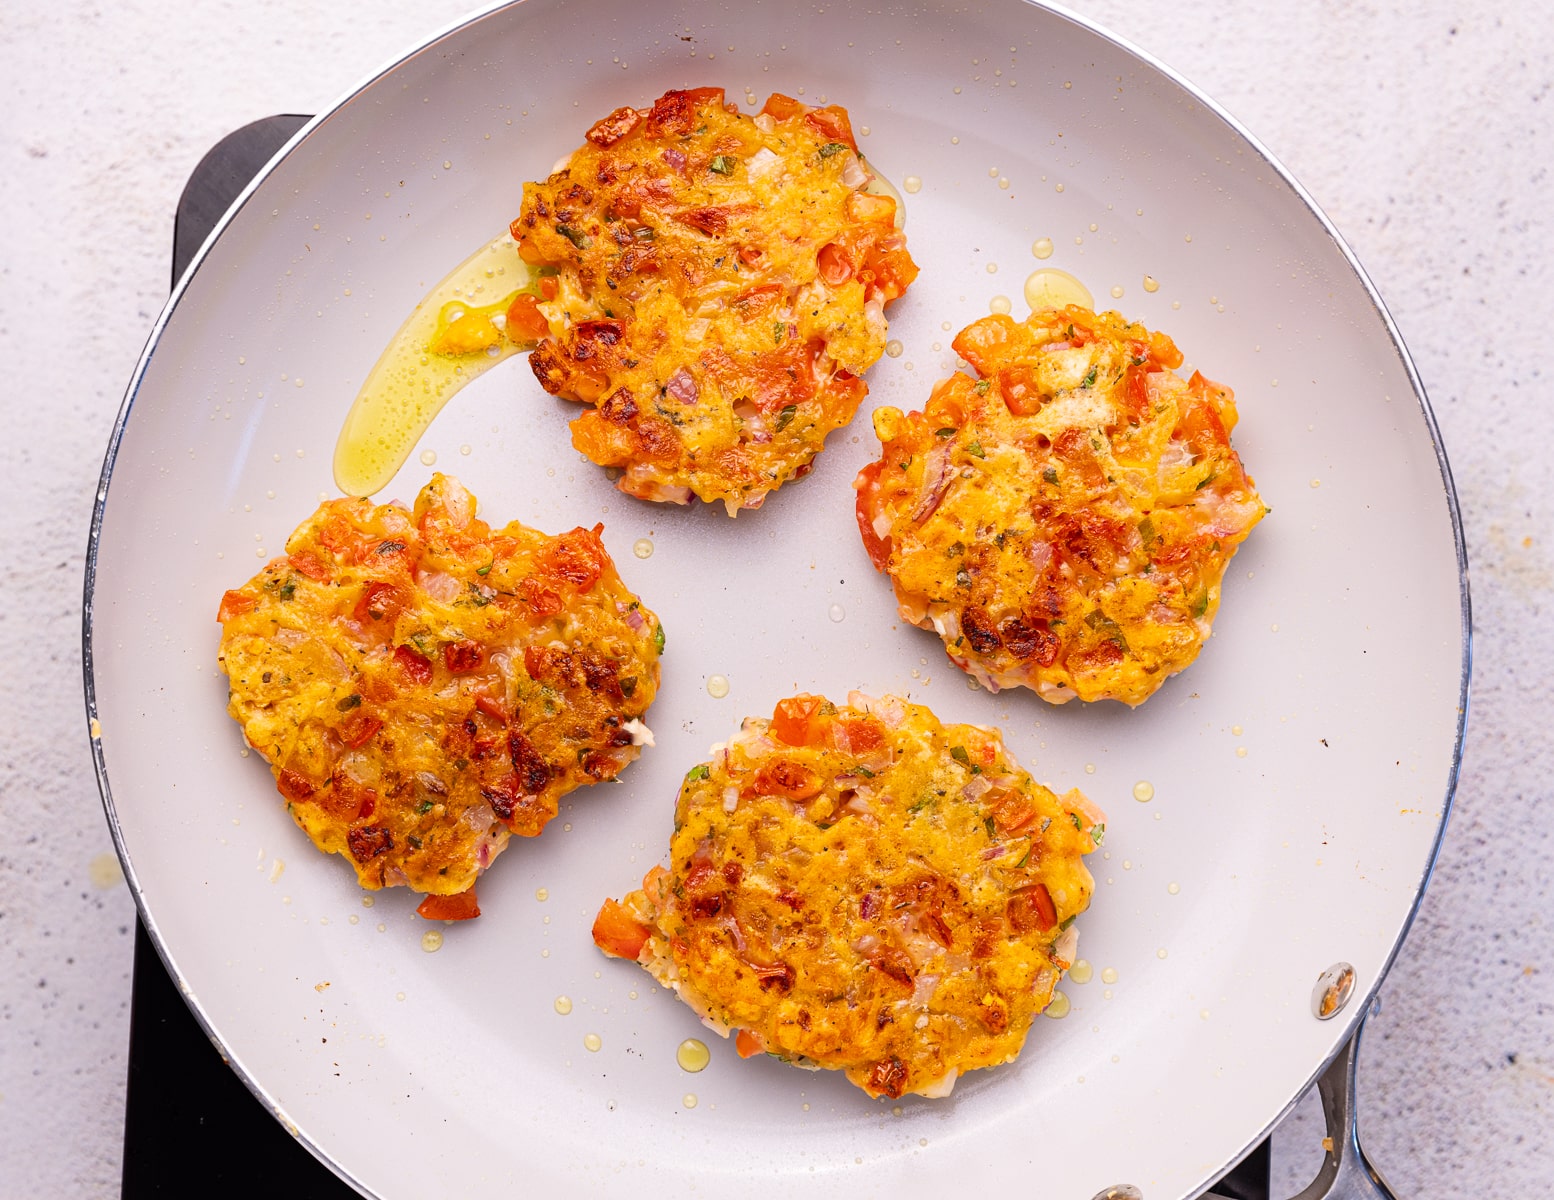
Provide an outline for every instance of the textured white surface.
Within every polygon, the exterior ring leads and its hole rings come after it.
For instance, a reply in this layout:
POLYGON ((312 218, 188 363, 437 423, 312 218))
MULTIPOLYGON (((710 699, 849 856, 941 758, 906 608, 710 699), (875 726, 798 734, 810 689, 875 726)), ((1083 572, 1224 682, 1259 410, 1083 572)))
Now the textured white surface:
MULTIPOLYGON (((1554 159, 1554 29, 1517 7, 1244 4, 1222 12, 1178 1, 1138 7, 1094 0, 1081 9, 1173 66, 1228 108, 1294 172, 1350 241, 1397 319, 1435 405, 1461 496, 1475 583, 1476 666, 1473 711, 1457 804, 1432 887, 1383 993, 1361 1063, 1361 1121, 1370 1153, 1404 1198, 1554 1193, 1554 934, 1549 919, 1549 819, 1540 812, 1551 754, 1538 701, 1547 698, 1554 639, 1541 618, 1551 591, 1547 383, 1539 333, 1554 324, 1547 164, 1554 159)), ((395 0, 372 5, 12 6, 0 24, 0 74, 8 101, 0 118, 0 210, 7 232, 0 272, 0 345, 13 365, 1 485, 9 520, 4 622, 12 652, 3 700, 0 794, 9 834, 0 848, 0 1191, 109 1196, 117 1189, 133 909, 100 857, 111 850, 90 768, 80 695, 79 609, 82 557, 98 468, 127 377, 167 289, 172 212, 186 175, 221 134, 259 115, 315 111, 410 42, 463 13, 463 4, 395 0)), ((1306 1105, 1276 1138, 1276 1195, 1292 1193, 1316 1169, 1321 1133, 1306 1105)))

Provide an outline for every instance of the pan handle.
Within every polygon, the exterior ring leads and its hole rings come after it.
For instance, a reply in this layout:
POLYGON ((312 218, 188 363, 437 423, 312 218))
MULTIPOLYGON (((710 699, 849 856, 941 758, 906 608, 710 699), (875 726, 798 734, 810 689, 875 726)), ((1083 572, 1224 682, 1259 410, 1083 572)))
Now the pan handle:
POLYGON ((1361 1147, 1357 1133, 1355 1074, 1360 1041, 1366 1018, 1362 1018, 1350 1040, 1319 1077, 1318 1088, 1326 1120, 1330 1149, 1315 1180, 1291 1200, 1397 1200, 1377 1169, 1370 1163, 1361 1147))

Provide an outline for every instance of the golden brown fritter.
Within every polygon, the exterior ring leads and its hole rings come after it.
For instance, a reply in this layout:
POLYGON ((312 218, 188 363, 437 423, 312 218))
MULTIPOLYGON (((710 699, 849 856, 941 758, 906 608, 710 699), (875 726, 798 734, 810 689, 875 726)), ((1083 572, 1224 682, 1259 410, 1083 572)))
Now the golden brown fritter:
POLYGON ((873 417, 883 456, 862 470, 855 481, 859 530, 875 567, 892 578, 902 618, 941 633, 949 658, 991 689, 1026 685, 1054 703, 1111 698, 1136 706, 1195 658, 1218 609, 1224 570, 1239 544, 1266 511, 1228 438, 1237 416, 1231 390, 1196 373, 1185 383, 1173 370, 1183 358, 1169 338, 1118 316, 1072 307, 1034 312, 1024 324, 998 314, 964 328, 952 344, 978 375, 954 374, 936 385, 922 413, 881 407, 873 417))
POLYGON ((1088 906, 1094 882, 1082 861, 1104 834, 1103 817, 1075 790, 1059 799, 1017 766, 996 731, 969 725, 942 725, 926 707, 853 693, 844 707, 807 694, 779 702, 772 720, 749 718, 739 734, 686 776, 677 805, 670 866, 650 869, 639 891, 605 903, 594 926, 595 943, 612 955, 636 960, 723 1036, 737 1029, 737 1049, 745 1057, 763 1051, 811 1068, 839 1069, 872 1096, 945 1095, 962 1072, 1013 1060, 1075 953, 1073 919, 1088 906))
POLYGON ((472 885, 513 834, 536 836, 556 813, 559 797, 580 786, 614 778, 652 739, 641 719, 657 692, 663 636, 658 620, 622 583, 594 527, 551 537, 514 523, 495 531, 476 516, 476 499, 454 479, 438 473, 422 491, 413 511, 356 498, 326 502, 291 535, 286 554, 222 599, 219 662, 229 678, 229 708, 251 746, 268 761, 291 815, 321 850, 346 856, 366 889, 403 884, 429 895, 421 914, 449 918, 478 915, 472 885))
POLYGON ((593 406, 571 424, 574 447, 602 466, 623 469, 617 486, 628 494, 659 502, 722 501, 731 515, 756 506, 785 481, 807 474, 828 433, 850 421, 867 390, 859 376, 879 359, 886 341, 883 306, 903 293, 918 272, 896 227, 896 200, 864 190, 873 179, 857 151, 846 110, 836 105, 815 109, 775 93, 756 116, 741 115, 719 87, 668 92, 647 109, 619 108, 589 129, 586 142, 547 182, 525 184, 521 213, 511 227, 525 261, 557 271, 538 310, 550 328, 529 361, 545 390, 593 406))

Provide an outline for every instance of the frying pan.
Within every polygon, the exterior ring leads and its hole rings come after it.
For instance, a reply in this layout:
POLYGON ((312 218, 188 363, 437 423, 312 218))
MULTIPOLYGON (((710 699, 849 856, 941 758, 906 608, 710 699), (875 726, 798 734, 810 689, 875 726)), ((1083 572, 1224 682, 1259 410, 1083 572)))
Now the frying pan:
POLYGON ((1388 315, 1349 251, 1294 181, 1231 118, 1139 51, 1061 10, 1009 0, 851 7, 531 1, 487 11, 429 39, 302 130, 219 224, 153 328, 111 440, 94 516, 85 615, 87 705, 106 811, 144 920, 192 1008, 257 1097, 339 1174, 369 1195, 629 1194, 668 1187, 716 1195, 921 1195, 1017 1182, 1050 1197, 1190 1196, 1240 1159, 1318 1075, 1341 1123, 1319 1190, 1376 1186, 1341 1124, 1355 1031, 1415 912, 1449 809, 1467 707, 1467 585, 1455 495, 1425 396, 1388 315), (382 497, 410 500, 434 465, 465 480, 490 517, 557 530, 604 521, 606 546, 669 631, 655 747, 614 786, 573 795, 543 839, 513 847, 482 884, 483 915, 428 952, 409 895, 364 895, 289 824, 263 765, 243 751, 214 662, 216 600, 280 551, 288 532, 332 487, 329 457, 348 403, 388 338, 427 289, 513 217, 523 180, 542 176, 602 112, 705 82, 758 105, 770 90, 847 105, 875 169, 922 185, 907 197, 907 235, 923 275, 889 315, 902 351, 871 371, 869 403, 914 407, 955 363, 949 338, 1003 295, 1022 316, 1022 281, 1040 264, 1072 271, 1103 301, 1172 335, 1195 367, 1235 388, 1242 416, 1235 443, 1273 511, 1233 561, 1215 634, 1196 663, 1142 706, 1048 707, 1029 694, 972 690, 930 636, 902 625, 852 526, 850 479, 874 450, 865 414, 832 439, 812 475, 732 522, 717 509, 652 507, 622 496, 568 446, 567 407, 543 394, 520 363, 503 364, 458 394, 382 497), (737 1057, 717 1038, 705 1073, 680 1071, 675 1046, 705 1030, 631 965, 602 960, 587 938, 593 911, 664 855, 679 775, 750 714, 799 689, 841 696, 853 688, 911 695, 948 719, 996 724, 1038 779, 1083 789, 1111 814, 1079 947, 1096 977, 1064 985, 1069 1015, 1038 1023, 1017 1063, 964 1077, 948 1101, 871 1102, 838 1079, 737 1057), (1339 963, 1350 967, 1348 999, 1328 1021, 1313 1016, 1313 988, 1339 963))

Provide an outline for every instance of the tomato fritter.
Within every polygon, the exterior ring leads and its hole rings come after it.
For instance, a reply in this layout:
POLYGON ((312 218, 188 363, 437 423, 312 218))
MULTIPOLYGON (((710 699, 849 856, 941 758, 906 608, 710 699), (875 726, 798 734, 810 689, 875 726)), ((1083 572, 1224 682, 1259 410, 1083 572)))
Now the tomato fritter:
POLYGON ((458 481, 438 473, 421 492, 413 509, 344 498, 325 503, 289 537, 285 554, 221 600, 219 664, 229 677, 229 709, 249 743, 269 763, 289 812, 320 849, 347 857, 365 889, 403 884, 429 895, 421 915, 443 919, 478 915, 473 883, 514 835, 536 836, 556 813, 559 797, 582 785, 614 778, 652 739, 641 719, 657 692, 663 636, 658 620, 622 583, 595 527, 551 537, 516 523, 495 531, 476 516, 476 500, 458 481))
POLYGON ((1018 767, 996 731, 969 725, 942 725, 926 707, 854 693, 842 707, 808 694, 780 701, 771 720, 748 718, 739 734, 685 776, 676 811, 670 866, 650 869, 640 890, 604 904, 594 926, 594 940, 607 954, 636 960, 724 1037, 737 1029, 736 1048, 745 1058, 762 1051, 810 1068, 838 1069, 871 1096, 946 1095, 960 1073, 1013 1060, 1076 951, 1075 917, 1087 907, 1094 883, 1081 858, 1104 836, 1103 818, 1077 790, 1059 798, 1018 767))
POLYGON ((1048 701, 1115 699, 1136 706, 1196 657, 1218 608, 1225 566, 1266 510, 1229 441, 1237 415, 1231 390, 1196 373, 1185 382, 1173 370, 1183 358, 1171 339, 1117 315, 1072 307, 1034 312, 1022 325, 1004 314, 983 318, 961 331, 952 344, 978 375, 955 374, 935 385, 924 411, 907 414, 886 406, 873 415, 883 455, 856 478, 858 528, 875 567, 892 578, 902 618, 940 633, 950 659, 991 689, 1027 685, 1048 701))
POLYGON ((557 272, 543 284, 550 299, 537 306, 550 328, 529 362, 546 391, 594 406, 571 423, 573 446, 602 466, 622 469, 619 490, 650 501, 722 501, 731 515, 757 506, 785 481, 807 474, 828 433, 850 421, 868 390, 859 376, 879 359, 887 339, 883 306, 901 295, 918 273, 896 226, 897 200, 865 190, 873 178, 859 155, 846 110, 836 105, 815 109, 775 93, 756 116, 742 115, 719 87, 667 92, 648 109, 619 108, 589 129, 585 144, 545 182, 525 184, 521 212, 511 227, 525 261, 557 272))

